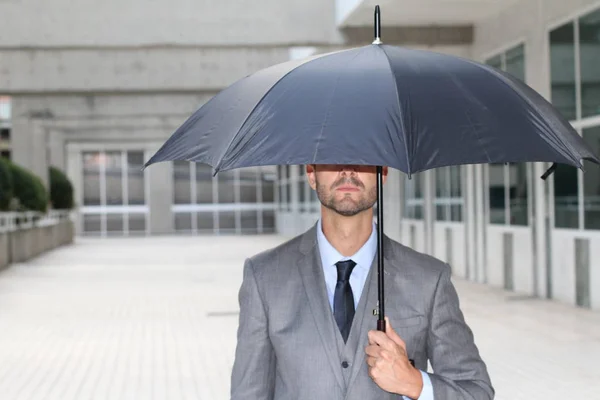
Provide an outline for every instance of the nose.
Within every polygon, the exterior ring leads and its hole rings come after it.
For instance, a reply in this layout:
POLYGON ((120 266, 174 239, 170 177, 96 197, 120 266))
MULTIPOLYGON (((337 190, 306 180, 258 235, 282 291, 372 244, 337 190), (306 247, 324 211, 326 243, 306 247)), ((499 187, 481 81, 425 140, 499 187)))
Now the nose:
POLYGON ((359 166, 355 165, 341 165, 340 168, 340 172, 357 172, 359 166))

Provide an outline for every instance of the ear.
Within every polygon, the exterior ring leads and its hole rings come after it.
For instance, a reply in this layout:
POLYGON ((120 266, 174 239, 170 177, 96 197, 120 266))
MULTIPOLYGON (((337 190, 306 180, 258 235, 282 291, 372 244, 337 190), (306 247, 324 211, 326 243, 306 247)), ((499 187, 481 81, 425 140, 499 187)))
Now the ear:
POLYGON ((314 190, 316 190, 316 178, 315 173, 316 175, 316 165, 310 164, 306 166, 306 174, 310 187, 314 190))
POLYGON ((382 169, 382 181, 384 185, 386 182, 389 170, 390 169, 386 166, 385 165, 382 169))

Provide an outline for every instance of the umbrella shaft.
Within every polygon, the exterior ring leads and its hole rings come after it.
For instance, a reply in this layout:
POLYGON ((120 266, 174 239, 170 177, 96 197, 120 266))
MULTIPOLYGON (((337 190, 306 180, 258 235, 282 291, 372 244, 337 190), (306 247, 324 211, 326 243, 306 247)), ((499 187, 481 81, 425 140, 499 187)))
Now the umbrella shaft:
POLYGON ((377 238, 378 276, 378 303, 379 309, 378 315, 377 330, 385 332, 384 308, 384 287, 383 250, 383 173, 383 168, 379 165, 377 168, 377 225, 378 229, 377 238))

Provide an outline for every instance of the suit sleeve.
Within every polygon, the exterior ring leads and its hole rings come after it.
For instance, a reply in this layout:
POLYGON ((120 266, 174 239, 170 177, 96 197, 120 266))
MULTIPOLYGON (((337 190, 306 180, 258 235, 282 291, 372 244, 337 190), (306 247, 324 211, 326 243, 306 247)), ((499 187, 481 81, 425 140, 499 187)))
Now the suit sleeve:
POLYGON ((474 342, 473 333, 466 323, 462 312, 460 308, 457 293, 451 281, 451 269, 447 266, 440 275, 434 296, 432 308, 430 326, 427 343, 427 351, 434 373, 430 375, 435 400, 456 399, 469 399, 484 400, 493 399, 495 394, 485 365, 474 342))
POLYGON ((274 396, 275 366, 275 354, 268 333, 268 321, 263 302, 256 281, 253 267, 250 260, 246 260, 244 267, 243 280, 238 296, 240 309, 239 324, 237 335, 237 343, 231 381, 231 400, 272 400, 274 396))

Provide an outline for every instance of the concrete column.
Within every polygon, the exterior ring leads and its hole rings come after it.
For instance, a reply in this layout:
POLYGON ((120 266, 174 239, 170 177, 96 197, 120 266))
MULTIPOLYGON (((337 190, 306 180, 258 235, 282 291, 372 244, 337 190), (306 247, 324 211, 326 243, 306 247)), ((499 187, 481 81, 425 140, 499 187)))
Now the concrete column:
POLYGON ((474 275, 471 279, 480 283, 487 283, 487 276, 486 272, 487 264, 486 233, 488 223, 485 211, 485 197, 483 191, 487 190, 486 185, 483 165, 479 164, 474 166, 475 170, 475 179, 474 183, 475 187, 475 215, 476 231, 475 235, 476 257, 476 263, 474 271, 474 275))
MULTIPOLYGON (((545 297, 549 295, 547 283, 550 278, 549 272, 551 268, 551 258, 548 253, 551 243, 550 213, 550 194, 548 189, 549 181, 544 181, 540 178, 548 166, 543 163, 535 163, 533 169, 533 192, 535 196, 530 197, 535 204, 532 224, 534 224, 533 231, 536 251, 534 255, 534 264, 536 281, 534 292, 537 296, 545 297)), ((548 100, 551 98, 548 33, 546 29, 546 0, 537 0, 536 14, 531 16, 533 28, 526 52, 526 76, 528 84, 548 100)))
MULTIPOLYGON (((152 165, 145 170, 143 174, 148 175, 149 191, 148 189, 149 197, 148 201, 150 209, 150 225, 149 230, 150 234, 168 234, 172 233, 174 229, 173 216, 171 209, 173 198, 173 174, 171 162, 163 162, 152 165)), ((158 150, 158 146, 146 152, 146 160, 158 150)))
POLYGON ((53 166, 61 170, 61 171, 65 171, 66 167, 65 146, 64 135, 62 132, 55 130, 49 130, 48 135, 48 161, 49 165, 53 166))
POLYGON ((467 165, 465 171, 465 219, 465 224, 466 244, 465 248, 466 256, 466 278, 469 279, 475 276, 474 269, 477 264, 476 253, 476 227, 477 215, 475 209, 475 190, 474 173, 475 165, 467 165))
POLYGON ((17 164, 25 168, 40 177, 45 186, 48 187, 47 139, 47 133, 40 123, 27 117, 29 112, 23 108, 21 102, 15 101, 13 107, 13 112, 14 118, 12 122, 11 136, 12 156, 12 160, 17 164))
MULTIPOLYGON (((83 206, 83 167, 81 151, 77 146, 71 145, 66 148, 67 155, 66 164, 66 173, 73 186, 75 204, 76 210, 83 206)), ((83 219, 81 213, 75 213, 75 227, 76 235, 81 235, 83 232, 83 219)))

